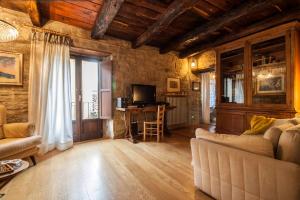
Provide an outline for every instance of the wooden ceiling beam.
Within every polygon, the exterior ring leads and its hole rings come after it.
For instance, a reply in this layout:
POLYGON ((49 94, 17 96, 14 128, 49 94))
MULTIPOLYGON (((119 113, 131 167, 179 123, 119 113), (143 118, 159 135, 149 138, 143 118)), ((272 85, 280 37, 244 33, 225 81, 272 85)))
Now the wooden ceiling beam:
POLYGON ((131 3, 137 6, 143 7, 157 12, 160 13, 164 13, 166 9, 165 6, 165 4, 161 3, 158 1, 154 1, 150 2, 146 0, 127 0, 127 2, 131 3))
POLYGON ((264 20, 251 25, 239 31, 235 32, 235 34, 230 34, 222 37, 214 41, 203 44, 200 44, 184 50, 179 53, 179 58, 183 58, 197 54, 220 45, 224 44, 255 33, 260 32, 273 27, 289 22, 296 20, 300 20, 300 7, 292 10, 286 11, 288 12, 278 14, 272 17, 268 18, 264 20))
POLYGON ((48 21, 47 19, 43 18, 42 14, 41 14, 39 2, 38 0, 29 0, 28 3, 27 8, 28 6, 28 13, 30 17, 31 21, 34 26, 41 27, 48 21))
POLYGON ((214 18, 208 22, 203 25, 202 25, 187 33, 181 37, 174 41, 174 40, 168 44, 163 48, 160 49, 160 53, 167 53, 171 51, 179 48, 183 48, 189 46, 193 43, 213 33, 227 25, 243 16, 244 16, 252 12, 260 9, 266 7, 271 6, 277 3, 283 1, 281 0, 257 0, 253 1, 248 1, 237 7, 227 12, 223 15, 214 18))
POLYGON ((208 13, 201 9, 196 7, 192 7, 194 8, 192 10, 197 14, 203 18, 206 19, 210 19, 210 17, 209 13, 208 13))
POLYGON ((102 7, 99 11, 97 18, 96 18, 94 26, 92 30, 91 37, 94 39, 102 39, 105 34, 109 26, 118 12, 120 8, 124 1, 125 0, 105 0, 105 1, 102 7))
POLYGON ((174 0, 164 13, 162 13, 157 21, 153 24, 141 35, 132 43, 132 48, 137 48, 145 44, 150 41, 153 36, 159 33, 164 29, 168 27, 172 22, 174 20, 179 16, 185 12, 187 10, 192 8, 198 1, 199 0, 174 0))

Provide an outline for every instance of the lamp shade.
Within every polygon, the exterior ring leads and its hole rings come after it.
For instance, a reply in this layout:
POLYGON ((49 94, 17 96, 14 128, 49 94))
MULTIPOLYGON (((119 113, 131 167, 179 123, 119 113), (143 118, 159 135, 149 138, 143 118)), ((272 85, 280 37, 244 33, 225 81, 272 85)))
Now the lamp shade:
POLYGON ((8 23, 4 21, 0 20, 0 42, 7 42, 15 40, 18 36, 18 31, 15 27, 8 23))

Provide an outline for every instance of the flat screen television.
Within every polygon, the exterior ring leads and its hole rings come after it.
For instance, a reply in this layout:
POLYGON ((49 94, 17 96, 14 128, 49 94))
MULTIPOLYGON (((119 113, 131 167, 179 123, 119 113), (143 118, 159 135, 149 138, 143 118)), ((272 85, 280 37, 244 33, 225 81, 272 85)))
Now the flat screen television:
POLYGON ((132 84, 132 103, 135 105, 144 105, 155 104, 156 102, 156 86, 152 85, 146 85, 136 84, 132 84))

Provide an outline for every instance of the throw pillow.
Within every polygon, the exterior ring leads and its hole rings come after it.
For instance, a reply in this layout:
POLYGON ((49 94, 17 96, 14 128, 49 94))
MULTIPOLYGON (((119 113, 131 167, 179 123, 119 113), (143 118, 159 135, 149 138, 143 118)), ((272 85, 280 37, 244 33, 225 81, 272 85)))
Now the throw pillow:
POLYGON ((299 164, 300 164, 300 125, 298 125, 290 128, 283 132, 280 137, 279 140, 277 151, 276 158, 282 160, 292 162, 299 164))
POLYGON ((286 123, 281 125, 272 127, 267 130, 263 136, 266 139, 270 140, 272 142, 274 153, 276 153, 279 140, 280 136, 282 133, 284 131, 289 128, 293 127, 294 125, 290 123, 286 123))
POLYGON ((264 133, 267 129, 271 126, 275 119, 273 118, 268 118, 264 116, 258 116, 254 115, 251 120, 250 125, 251 128, 243 133, 243 135, 256 135, 264 133))
POLYGON ((33 131, 33 126, 29 123, 10 123, 8 124, 4 124, 3 126, 3 130, 5 138, 22 138, 31 136, 31 135, 33 131))
POLYGON ((291 120, 296 124, 294 125, 296 125, 300 124, 300 117, 297 118, 297 117, 291 120))

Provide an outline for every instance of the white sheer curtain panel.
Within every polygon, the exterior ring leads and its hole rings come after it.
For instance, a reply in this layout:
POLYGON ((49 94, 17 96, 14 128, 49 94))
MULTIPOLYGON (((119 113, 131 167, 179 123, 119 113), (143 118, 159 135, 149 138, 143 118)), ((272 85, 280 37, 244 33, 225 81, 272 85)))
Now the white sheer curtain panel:
POLYGON ((65 150, 73 146, 73 138, 71 108, 70 56, 69 51, 70 38, 49 33, 32 32, 31 49, 30 65, 29 88, 29 121, 35 124, 35 134, 42 135, 42 143, 39 152, 43 154, 54 149, 65 150))
POLYGON ((209 73, 205 73, 201 74, 201 88, 202 112, 202 119, 203 123, 208 124, 210 123, 210 73, 208 72, 209 73))
POLYGON ((244 103, 244 92, 243 83, 244 79, 243 74, 236 74, 235 93, 235 102, 238 103, 244 103))

